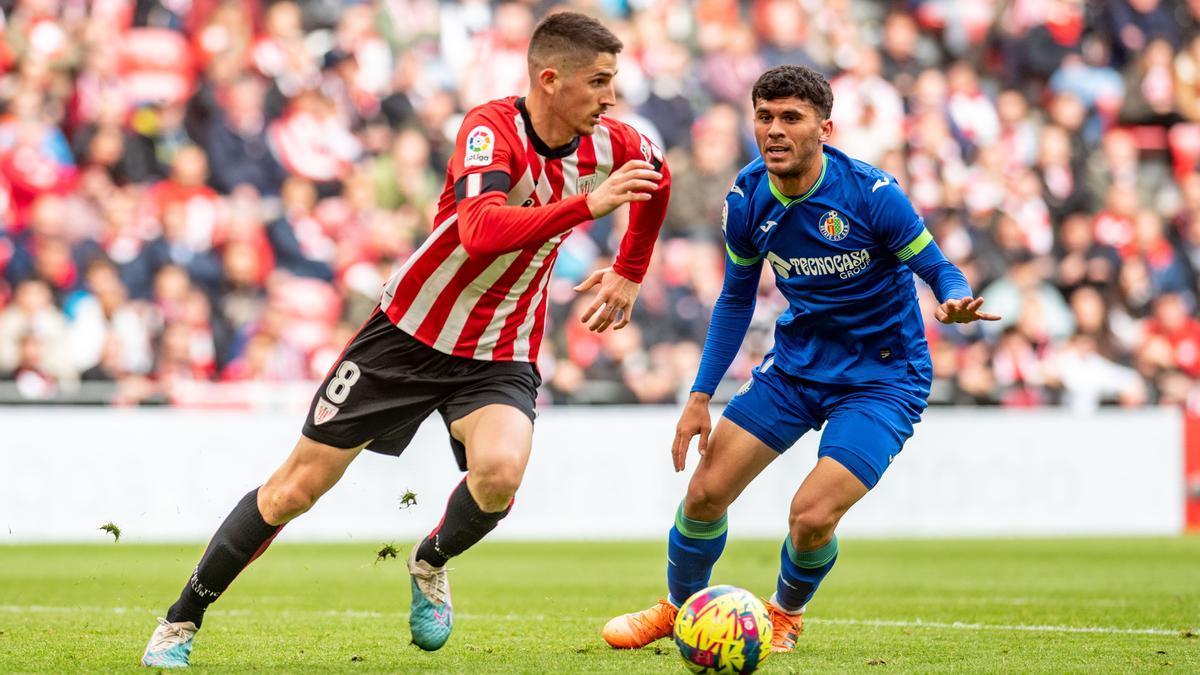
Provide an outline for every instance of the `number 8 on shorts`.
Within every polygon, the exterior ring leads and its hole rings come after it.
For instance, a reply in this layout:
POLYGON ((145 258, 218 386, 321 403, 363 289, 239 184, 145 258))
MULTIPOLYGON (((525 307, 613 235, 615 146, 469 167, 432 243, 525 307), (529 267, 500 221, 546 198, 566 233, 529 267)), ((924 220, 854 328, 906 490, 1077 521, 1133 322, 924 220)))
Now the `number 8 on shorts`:
POLYGON ((331 379, 325 390, 326 398, 335 405, 340 405, 345 402, 353 385, 357 382, 361 374, 359 367, 353 361, 342 361, 338 368, 335 377, 331 379))

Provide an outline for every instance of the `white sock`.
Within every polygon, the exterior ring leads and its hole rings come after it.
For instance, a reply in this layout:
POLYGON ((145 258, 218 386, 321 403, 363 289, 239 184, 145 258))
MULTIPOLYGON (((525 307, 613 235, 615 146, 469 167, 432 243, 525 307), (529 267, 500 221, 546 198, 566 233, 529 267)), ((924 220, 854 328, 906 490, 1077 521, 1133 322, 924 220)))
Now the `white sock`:
POLYGON ((772 605, 780 611, 786 614, 793 615, 802 615, 806 609, 806 605, 796 610, 790 610, 783 606, 777 597, 777 593, 773 593, 769 600, 770 604, 772 605))

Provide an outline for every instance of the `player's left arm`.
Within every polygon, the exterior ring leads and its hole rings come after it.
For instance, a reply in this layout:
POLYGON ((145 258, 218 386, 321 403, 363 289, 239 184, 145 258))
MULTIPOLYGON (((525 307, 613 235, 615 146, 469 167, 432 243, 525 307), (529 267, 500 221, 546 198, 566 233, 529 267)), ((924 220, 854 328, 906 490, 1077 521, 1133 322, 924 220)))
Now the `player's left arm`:
POLYGON ((598 286, 597 297, 581 317, 581 322, 589 323, 589 331, 602 332, 610 326, 618 330, 628 325, 645 274, 666 213, 670 193, 671 175, 662 152, 640 134, 626 126, 620 138, 614 133, 614 154, 621 158, 621 164, 630 159, 646 159, 663 176, 649 200, 630 202, 629 225, 621 243, 613 266, 594 272, 574 289, 579 293, 598 286))
POLYGON ((965 275, 944 256, 925 224, 901 189, 890 179, 886 184, 881 178, 873 191, 865 195, 879 236, 889 250, 932 288, 940 304, 934 311, 935 318, 942 323, 969 323, 977 320, 996 321, 1001 316, 980 311, 985 299, 974 297, 965 275))

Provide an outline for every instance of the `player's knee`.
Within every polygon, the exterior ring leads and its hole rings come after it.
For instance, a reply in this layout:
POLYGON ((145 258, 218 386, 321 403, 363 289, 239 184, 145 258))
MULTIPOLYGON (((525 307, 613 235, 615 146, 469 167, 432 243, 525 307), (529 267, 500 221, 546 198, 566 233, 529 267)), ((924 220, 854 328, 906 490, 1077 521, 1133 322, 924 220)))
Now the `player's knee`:
POLYGON ((839 520, 838 514, 816 507, 793 510, 789 515, 789 530, 793 545, 799 551, 813 550, 829 542, 832 538, 839 520))
POLYGON ((273 483, 269 482, 260 489, 260 510, 265 521, 271 524, 280 524, 285 523, 306 512, 314 505, 318 497, 314 491, 305 486, 295 482, 285 482, 273 483))
POLYGON ((684 514, 690 518, 703 521, 715 521, 725 514, 730 504, 730 500, 727 491, 723 490, 718 487, 709 485, 702 481, 693 481, 689 486, 684 505, 684 514))
POLYGON ((484 466, 471 469, 472 477, 470 484, 472 495, 485 512, 503 511, 513 499, 521 483, 523 472, 522 464, 515 460, 509 461, 505 460, 490 462, 484 466))

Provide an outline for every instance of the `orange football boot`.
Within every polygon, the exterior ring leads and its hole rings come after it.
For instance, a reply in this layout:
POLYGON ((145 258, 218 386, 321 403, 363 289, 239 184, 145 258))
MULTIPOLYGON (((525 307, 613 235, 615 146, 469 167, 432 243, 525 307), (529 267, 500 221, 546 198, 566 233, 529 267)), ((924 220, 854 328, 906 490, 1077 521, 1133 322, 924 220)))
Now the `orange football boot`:
POLYGON ((665 599, 660 599, 657 604, 645 610, 626 614, 611 619, 603 628, 602 635, 605 641, 614 648, 623 649, 636 649, 644 647, 657 640, 671 636, 678 609, 665 599))
POLYGON ((789 614, 781 610, 772 603, 766 602, 767 608, 772 624, 772 631, 771 652, 789 652, 794 651, 797 639, 803 630, 803 614, 789 614))

